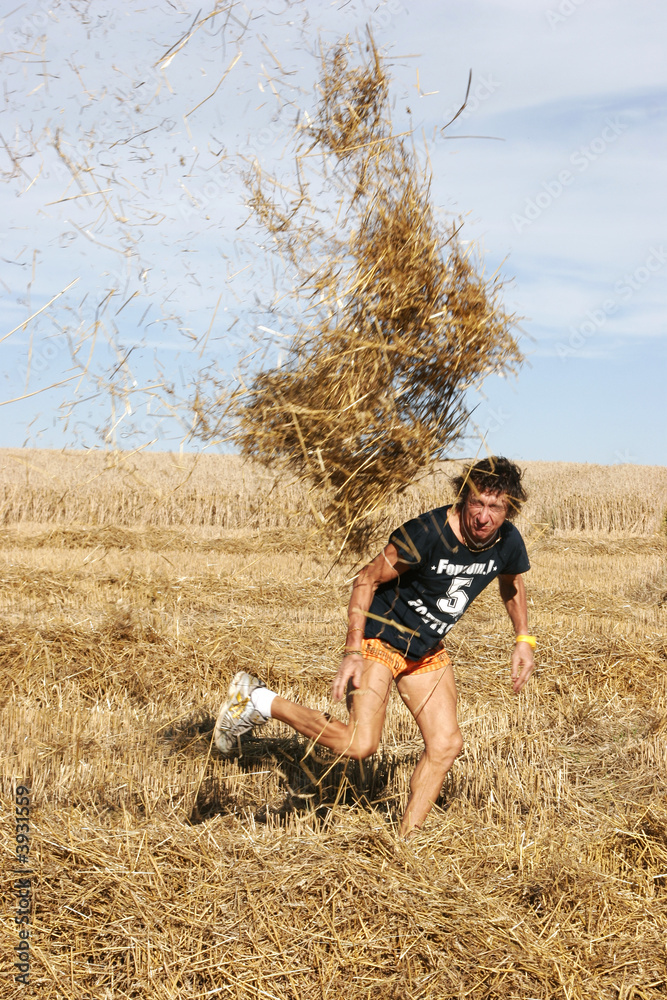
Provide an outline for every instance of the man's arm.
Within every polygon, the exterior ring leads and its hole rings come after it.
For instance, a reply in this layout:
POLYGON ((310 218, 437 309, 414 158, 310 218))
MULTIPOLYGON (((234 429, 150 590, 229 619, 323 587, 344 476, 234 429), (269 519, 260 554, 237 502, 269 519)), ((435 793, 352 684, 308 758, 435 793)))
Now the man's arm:
MULTIPOLYGON (((393 543, 389 543, 379 555, 362 569, 354 580, 348 608, 348 628, 345 646, 346 650, 360 650, 366 624, 366 613, 370 608, 375 592, 380 584, 396 578, 401 573, 409 568, 409 564, 401 561, 397 550, 393 543)), ((363 659, 360 653, 347 653, 344 657, 332 684, 332 692, 336 701, 344 697, 350 680, 355 688, 359 685, 363 668, 363 659)))
MULTIPOLYGON (((499 575, 500 596, 504 603, 517 635, 528 633, 528 622, 526 593, 522 575, 499 575)), ((526 683, 535 668, 533 650, 528 642, 519 642, 515 644, 511 662, 511 674, 514 693, 518 693, 526 683)))

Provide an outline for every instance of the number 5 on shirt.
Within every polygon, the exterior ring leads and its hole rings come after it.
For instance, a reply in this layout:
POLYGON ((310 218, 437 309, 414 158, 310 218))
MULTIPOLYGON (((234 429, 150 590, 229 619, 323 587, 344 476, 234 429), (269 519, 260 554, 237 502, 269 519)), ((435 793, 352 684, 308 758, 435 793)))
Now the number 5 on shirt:
POLYGON ((469 596, 465 589, 471 585, 472 577, 456 577, 453 578, 447 591, 447 596, 437 600, 437 606, 440 611, 444 612, 448 612, 453 615, 460 616, 463 612, 469 600, 469 596))

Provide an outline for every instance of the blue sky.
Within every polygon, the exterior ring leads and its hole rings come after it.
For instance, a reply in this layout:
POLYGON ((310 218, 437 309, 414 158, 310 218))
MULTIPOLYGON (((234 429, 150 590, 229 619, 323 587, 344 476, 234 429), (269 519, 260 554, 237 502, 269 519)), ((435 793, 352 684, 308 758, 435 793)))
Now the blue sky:
POLYGON ((433 172, 433 199, 445 218, 464 216, 463 238, 476 244, 490 274, 498 268, 508 278, 504 302, 521 316, 527 362, 515 381, 489 378, 476 404, 468 453, 480 446, 521 459, 667 464, 667 406, 665 402, 667 235, 664 183, 667 71, 662 51, 667 13, 658 0, 550 0, 324 2, 229 5, 156 0, 124 0, 117 8, 92 0, 84 17, 63 0, 49 4, 28 0, 0 22, 5 101, 0 113, 2 360, 0 445, 54 447, 103 445, 102 429, 115 427, 106 444, 176 447, 187 429, 169 405, 211 360, 231 371, 238 357, 261 346, 267 330, 288 333, 279 314, 269 311, 275 262, 264 237, 247 219, 238 163, 257 160, 266 172, 288 177, 291 128, 314 103, 318 43, 361 34, 369 22, 392 75, 395 126, 414 129, 416 147, 427 145, 433 172), (114 367, 130 394, 110 402, 99 390, 114 367), (442 128, 461 104, 472 69, 469 107, 443 134, 442 128))

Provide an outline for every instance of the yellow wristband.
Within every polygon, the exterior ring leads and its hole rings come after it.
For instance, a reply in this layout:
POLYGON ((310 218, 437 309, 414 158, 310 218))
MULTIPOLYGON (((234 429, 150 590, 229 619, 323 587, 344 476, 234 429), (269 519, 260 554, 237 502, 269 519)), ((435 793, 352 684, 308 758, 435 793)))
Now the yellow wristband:
POLYGON ((363 650, 359 649, 350 649, 346 647, 343 652, 345 656, 355 654, 359 655, 363 655, 363 650))
POLYGON ((515 643, 522 642, 527 642, 534 651, 537 645, 537 641, 535 637, 530 635, 517 635, 515 639, 515 643))

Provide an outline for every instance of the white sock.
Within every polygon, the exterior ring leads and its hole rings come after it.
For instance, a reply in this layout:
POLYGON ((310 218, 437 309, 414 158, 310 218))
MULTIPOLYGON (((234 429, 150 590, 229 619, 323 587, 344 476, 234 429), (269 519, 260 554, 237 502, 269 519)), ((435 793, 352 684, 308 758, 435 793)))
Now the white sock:
POLYGON ((271 707, 273 700, 278 694, 264 687, 260 687, 253 690, 251 694, 251 699, 254 706, 266 719, 271 718, 271 707))

